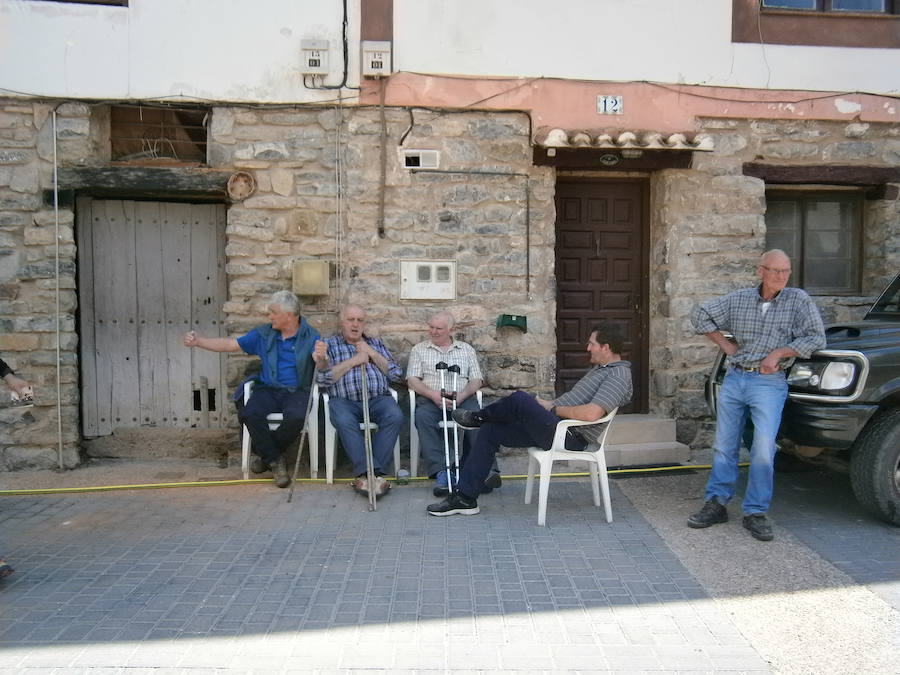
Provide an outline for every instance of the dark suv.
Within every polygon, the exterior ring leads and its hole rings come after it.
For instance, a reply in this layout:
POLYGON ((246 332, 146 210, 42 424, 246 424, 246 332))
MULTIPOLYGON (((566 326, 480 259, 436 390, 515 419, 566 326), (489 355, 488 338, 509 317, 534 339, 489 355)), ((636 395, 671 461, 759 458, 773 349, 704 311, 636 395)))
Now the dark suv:
MULTIPOLYGON (((810 359, 797 359, 788 374, 790 393, 784 410, 780 432, 780 449, 807 458, 835 454, 848 457, 852 488, 858 500, 866 509, 887 522, 900 526, 900 274, 889 285, 860 322, 826 326, 827 348, 814 353, 810 359)), ((720 352, 714 364, 707 386, 707 399, 714 414, 716 396, 724 374, 724 353, 720 352)))

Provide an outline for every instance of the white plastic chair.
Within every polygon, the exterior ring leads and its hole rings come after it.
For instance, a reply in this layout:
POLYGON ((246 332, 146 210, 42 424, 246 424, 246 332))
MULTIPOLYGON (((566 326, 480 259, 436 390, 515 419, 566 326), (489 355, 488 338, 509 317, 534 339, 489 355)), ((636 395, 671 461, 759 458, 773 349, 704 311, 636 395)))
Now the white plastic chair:
MULTIPOLYGON (((326 483, 332 484, 336 453, 337 439, 338 435, 336 430, 331 421, 329 402, 330 397, 327 393, 323 391, 322 396, 324 404, 325 434, 325 453, 326 475, 326 483)), ((394 466, 395 472, 399 470, 400 464, 400 446, 399 435, 394 448, 394 466)), ((370 429, 373 434, 377 431, 378 427, 375 422, 370 422, 370 429)), ((396 403, 398 399, 398 393, 391 388, 390 392, 396 403)), ((359 427, 361 431, 365 431, 365 426, 364 422, 360 422, 359 427)))
POLYGON ((612 522, 612 517, 605 452, 606 439, 618 407, 602 418, 592 421, 583 421, 566 419, 557 424, 551 449, 547 450, 535 447, 528 448, 529 462, 525 493, 525 503, 530 505, 535 471, 540 465, 538 524, 542 526, 546 523, 547 502, 553 463, 556 460, 577 460, 587 462, 591 479, 594 503, 598 508, 601 504, 600 493, 602 488, 603 504, 607 523, 612 522), (591 443, 582 451, 574 451, 565 449, 566 432, 572 427, 598 424, 606 423, 597 441, 591 443))
MULTIPOLYGON (((415 423, 416 395, 415 391, 410 388, 409 391, 410 400, 409 404, 410 410, 410 473, 412 478, 417 477, 418 462, 420 453, 419 444, 419 435, 415 423)), ((448 433, 451 433, 456 427, 456 423, 451 419, 448 411, 448 418, 447 423, 448 433)), ((480 389, 476 394, 479 409, 483 407, 483 396, 480 389)), ((443 420, 438 420, 438 427, 441 429, 445 428, 443 420)))
MULTIPOLYGON (((310 394, 313 399, 307 431, 307 439, 309 448, 310 476, 316 479, 318 470, 318 406, 319 392, 318 385, 314 381, 310 394)), ((247 427, 242 424, 242 473, 245 480, 249 479, 249 470, 251 447, 251 439, 247 427)), ((276 430, 283 420, 283 412, 274 412, 267 416, 268 425, 270 430, 276 430)), ((249 400, 253 385, 252 380, 245 383, 243 397, 243 402, 245 406, 249 400)))

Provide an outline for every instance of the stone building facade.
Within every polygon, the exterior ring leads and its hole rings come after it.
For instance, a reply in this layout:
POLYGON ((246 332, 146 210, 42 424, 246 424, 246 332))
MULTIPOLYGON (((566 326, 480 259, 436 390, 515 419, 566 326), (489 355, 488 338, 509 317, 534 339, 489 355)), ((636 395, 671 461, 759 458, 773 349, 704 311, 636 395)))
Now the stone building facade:
MULTIPOLYGON (((337 329, 336 310, 347 301, 367 306, 373 326, 403 363, 411 345, 422 339, 425 320, 436 309, 449 308, 458 319, 457 333, 481 353, 489 394, 521 388, 545 395, 552 391, 556 357, 555 196, 559 170, 534 164, 531 126, 527 113, 353 107, 222 106, 209 109, 207 168, 178 170, 252 174, 257 190, 244 200, 227 202, 224 259, 227 291, 221 303, 224 334, 238 335, 260 322, 270 293, 290 286, 293 261, 308 258, 329 260, 332 275, 330 295, 304 298, 304 313, 323 334, 337 329), (455 260, 458 280, 456 298, 448 302, 400 299, 399 260, 455 260), (402 148, 429 148, 441 152, 443 171, 412 171, 401 164, 402 148), (527 333, 495 325, 499 314, 527 315, 527 333)), ((713 152, 693 152, 689 167, 632 174, 647 184, 649 197, 648 357, 649 412, 676 418, 679 440, 700 447, 709 442, 710 427, 702 390, 714 348, 690 329, 688 314, 694 303, 753 282, 755 260, 766 247, 766 181, 746 172, 749 164, 769 161, 789 165, 900 166, 900 128, 890 124, 702 118, 697 128, 714 140, 713 152)), ((83 186, 73 191, 62 181, 60 209, 53 209, 54 163, 59 169, 109 166, 109 116, 105 105, 5 98, 0 109, 0 355, 37 386, 36 406, 28 411, 0 409, 0 471, 33 466, 77 466, 81 448, 79 354, 77 264, 74 193, 91 192, 83 186)), ((827 322, 859 317, 880 287, 900 268, 900 205, 896 184, 889 184, 866 199, 861 297, 816 297, 827 322)), ((252 360, 236 355, 227 359, 225 380, 232 389, 252 360)), ((233 439, 233 415, 229 415, 221 433, 233 439)), ((594 168, 586 174, 600 179, 612 174, 594 168)))

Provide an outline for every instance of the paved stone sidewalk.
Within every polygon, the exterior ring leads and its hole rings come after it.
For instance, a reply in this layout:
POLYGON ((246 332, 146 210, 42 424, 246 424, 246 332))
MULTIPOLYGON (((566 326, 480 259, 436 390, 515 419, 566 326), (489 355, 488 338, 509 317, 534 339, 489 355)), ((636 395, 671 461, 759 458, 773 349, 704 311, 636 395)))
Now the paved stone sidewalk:
POLYGON ((269 485, 151 490, 0 498, 0 546, 18 571, 0 584, 0 673, 149 672, 445 673, 512 672, 769 672, 770 666, 614 483, 614 522, 609 525, 590 503, 590 487, 582 481, 558 479, 552 484, 549 527, 536 526, 536 505, 523 505, 524 483, 511 481, 481 501, 481 516, 438 519, 424 514, 431 487, 419 484, 395 488, 374 513, 346 486, 299 485, 292 504, 285 504, 286 493, 269 485))

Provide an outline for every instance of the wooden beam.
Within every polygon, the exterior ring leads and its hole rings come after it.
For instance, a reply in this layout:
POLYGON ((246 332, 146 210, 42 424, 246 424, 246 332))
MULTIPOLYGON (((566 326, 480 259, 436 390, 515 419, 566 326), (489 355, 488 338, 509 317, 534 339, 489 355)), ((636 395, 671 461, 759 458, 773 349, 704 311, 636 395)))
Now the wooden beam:
POLYGON ((644 150, 639 158, 623 158, 620 150, 593 148, 555 148, 555 154, 550 154, 547 148, 533 147, 533 164, 541 166, 552 166, 563 169, 583 169, 621 171, 652 171, 666 169, 690 167, 692 150, 644 150))
POLYGON ((743 164, 744 175, 760 178, 771 184, 809 184, 867 186, 875 186, 900 182, 900 167, 869 166, 859 165, 779 165, 753 162, 743 164))
POLYGON ((225 201, 227 182, 233 171, 195 168, 177 168, 116 166, 110 167, 68 167, 58 169, 60 191, 72 191, 82 194, 100 197, 120 197, 161 199, 175 197, 201 201, 225 201))

